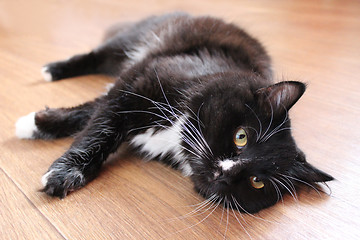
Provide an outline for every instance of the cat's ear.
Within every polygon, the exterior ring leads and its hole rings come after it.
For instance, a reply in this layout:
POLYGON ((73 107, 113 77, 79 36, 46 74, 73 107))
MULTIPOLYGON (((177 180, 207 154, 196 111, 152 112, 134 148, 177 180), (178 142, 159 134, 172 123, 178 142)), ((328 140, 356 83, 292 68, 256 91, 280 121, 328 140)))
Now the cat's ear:
POLYGON ((313 166, 307 162, 298 162, 296 169, 295 177, 303 181, 308 182, 324 182, 334 180, 334 178, 330 175, 324 172, 313 166))
POLYGON ((303 94, 305 92, 306 86, 305 84, 300 82, 294 81, 283 81, 285 82, 280 82, 270 86, 263 88, 257 90, 256 93, 259 103, 271 113, 271 109, 275 113, 281 114, 290 109, 299 99, 303 94))

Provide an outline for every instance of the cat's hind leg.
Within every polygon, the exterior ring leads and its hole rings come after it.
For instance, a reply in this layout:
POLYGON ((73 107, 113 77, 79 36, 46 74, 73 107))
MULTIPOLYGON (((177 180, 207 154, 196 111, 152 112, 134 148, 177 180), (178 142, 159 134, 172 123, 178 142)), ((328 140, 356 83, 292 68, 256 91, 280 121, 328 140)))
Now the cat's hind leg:
POLYGON ((97 100, 80 105, 76 107, 68 108, 48 108, 44 110, 37 112, 33 112, 29 114, 18 119, 16 123, 16 137, 23 139, 52 139, 70 136, 75 134, 83 129, 86 125, 94 111, 95 111, 96 105, 99 100, 97 100))
POLYGON ((116 62, 119 57, 106 52, 96 52, 92 51, 88 53, 76 55, 66 60, 62 61, 53 62, 46 65, 41 69, 41 73, 44 79, 49 82, 78 76, 93 74, 99 74, 112 75, 112 71, 108 63, 112 61, 116 62))
MULTIPOLYGON (((117 76, 121 70, 121 64, 127 56, 124 51, 127 46, 125 45, 135 41, 136 37, 129 34, 122 34, 119 32, 117 37, 109 35, 109 39, 105 39, 106 41, 99 46, 88 53, 80 54, 73 56, 66 60, 49 63, 42 67, 41 72, 44 79, 49 82, 73 77, 92 74, 102 74, 110 76, 117 76)), ((109 34, 115 34, 114 32, 109 34)))
POLYGON ((68 60, 53 62, 46 65, 41 69, 41 73, 45 81, 54 81, 67 78, 83 75, 95 73, 95 68, 96 70, 95 63, 95 58, 93 53, 89 53, 87 54, 82 54, 76 55, 68 59, 68 60))
POLYGON ((157 44, 154 44, 161 40, 154 34, 154 31, 164 25, 168 20, 187 15, 183 13, 175 13, 157 17, 150 17, 137 23, 132 23, 116 25, 109 29, 107 32, 103 43, 92 51, 88 53, 73 56, 67 60, 50 63, 44 66, 41 71, 43 76, 46 81, 53 81, 78 76, 90 74, 101 74, 118 77, 124 67, 122 63, 130 58, 134 58, 131 53, 132 51, 138 52, 142 49, 157 44), (136 49, 140 46, 140 50, 136 49))
POLYGON ((53 62, 47 64, 41 69, 41 73, 44 79, 49 82, 79 76, 93 74, 102 74, 117 77, 122 69, 121 64, 127 57, 125 51, 138 41, 140 33, 132 24, 124 24, 112 28, 105 36, 104 42, 99 46, 88 53, 80 54, 73 56, 66 60, 53 62))

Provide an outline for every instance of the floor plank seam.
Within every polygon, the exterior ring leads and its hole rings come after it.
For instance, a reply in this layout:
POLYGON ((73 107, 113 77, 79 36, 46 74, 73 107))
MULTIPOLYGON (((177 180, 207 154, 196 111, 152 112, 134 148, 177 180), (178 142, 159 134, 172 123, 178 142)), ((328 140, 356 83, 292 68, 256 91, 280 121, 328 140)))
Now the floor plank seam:
POLYGON ((33 208, 45 219, 45 221, 49 223, 51 227, 53 227, 55 231, 59 233, 63 239, 69 239, 51 222, 38 208, 28 197, 22 190, 13 180, 1 166, 0 171, 4 173, 4 174, 14 185, 21 193, 33 208))

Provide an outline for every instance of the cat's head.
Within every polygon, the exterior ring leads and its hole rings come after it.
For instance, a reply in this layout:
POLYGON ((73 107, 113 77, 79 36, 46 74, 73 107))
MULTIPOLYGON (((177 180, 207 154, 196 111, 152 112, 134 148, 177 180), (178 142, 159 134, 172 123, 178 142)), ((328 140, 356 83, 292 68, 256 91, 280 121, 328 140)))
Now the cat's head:
POLYGON ((306 88, 304 84, 299 82, 281 82, 264 88, 256 89, 227 81, 231 84, 225 83, 215 83, 196 97, 192 107, 197 116, 192 125, 200 130, 192 134, 198 136, 198 142, 191 143, 187 148, 193 148, 197 145, 199 146, 190 162, 193 172, 192 179, 198 192, 206 198, 222 200, 225 206, 233 208, 243 212, 257 212, 264 208, 271 206, 281 199, 283 194, 294 194, 301 185, 314 186, 316 182, 332 181, 332 177, 307 163, 304 153, 298 148, 291 134, 290 123, 288 112, 303 94, 306 88))

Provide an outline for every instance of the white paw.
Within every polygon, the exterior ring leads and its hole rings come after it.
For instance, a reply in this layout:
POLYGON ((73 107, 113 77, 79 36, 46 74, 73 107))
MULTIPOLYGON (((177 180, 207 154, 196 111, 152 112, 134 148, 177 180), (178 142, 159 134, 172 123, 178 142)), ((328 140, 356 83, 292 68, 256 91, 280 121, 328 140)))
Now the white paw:
POLYGON ((41 181, 42 185, 45 187, 47 184, 49 176, 51 175, 54 170, 51 170, 49 171, 42 176, 41 181))
POLYGON ((35 112, 31 112, 31 113, 25 116, 21 117, 17 120, 16 125, 15 124, 16 129, 15 133, 18 138, 23 139, 30 139, 34 138, 34 133, 39 130, 38 129, 35 124, 35 112))
POLYGON ((41 71, 42 77, 43 75, 44 80, 49 82, 53 81, 53 78, 50 72, 48 67, 47 66, 43 66, 45 67, 42 67, 41 71))
POLYGON ((108 93, 112 87, 113 88, 115 84, 113 83, 109 83, 107 84, 106 84, 105 88, 108 93))
POLYGON ((108 83, 108 85, 107 83, 105 87, 106 91, 107 92, 103 92, 102 95, 107 95, 108 93, 111 89, 112 88, 113 88, 115 84, 113 83, 108 83))

